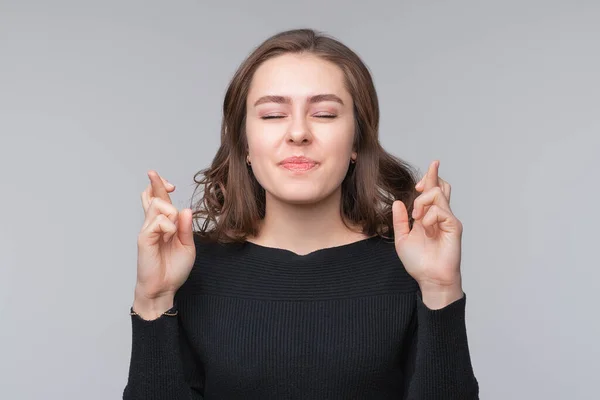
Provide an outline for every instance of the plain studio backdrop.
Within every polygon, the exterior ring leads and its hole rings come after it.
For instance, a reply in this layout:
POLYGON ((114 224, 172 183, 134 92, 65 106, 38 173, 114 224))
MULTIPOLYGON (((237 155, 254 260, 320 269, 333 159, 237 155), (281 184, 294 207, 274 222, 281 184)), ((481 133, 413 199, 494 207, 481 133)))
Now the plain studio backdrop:
POLYGON ((208 1, 50 1, 0 0, 0 151, 2 220, 0 227, 0 399, 120 399, 127 378, 131 345, 130 308, 136 276, 136 240, 144 217, 139 194, 148 185, 147 170, 154 169, 178 186, 172 200, 179 209, 188 206, 193 190, 193 173, 207 166, 218 147, 222 100, 229 80, 242 59, 265 38, 281 30, 308 27, 329 33, 357 51, 373 74, 381 105, 381 140, 385 148, 416 166, 423 173, 432 160, 441 159, 440 176, 452 183, 452 209, 464 225, 462 270, 467 301, 467 326, 472 359, 483 399, 597 399, 597 376, 600 371, 599 253, 600 55, 600 1, 543 1, 524 0, 312 2, 222 1, 210 6, 208 1))

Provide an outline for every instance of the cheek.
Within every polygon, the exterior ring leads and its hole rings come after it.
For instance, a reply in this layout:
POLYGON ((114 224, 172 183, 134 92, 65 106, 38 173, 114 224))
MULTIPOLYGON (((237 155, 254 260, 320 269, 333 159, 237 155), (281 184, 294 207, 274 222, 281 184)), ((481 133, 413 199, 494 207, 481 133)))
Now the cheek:
POLYGON ((257 134, 257 126, 255 122, 251 119, 248 116, 245 123, 245 134, 248 145, 248 146, 252 147, 258 135, 257 134))
POLYGON ((351 154, 354 143, 354 135, 353 124, 343 127, 342 132, 336 132, 336 134, 327 135, 323 135, 324 145, 330 157, 342 159, 343 158, 349 158, 351 154))
POLYGON ((268 149, 270 145, 269 140, 270 135, 266 134, 263 127, 261 127, 259 123, 249 120, 246 124, 246 136, 249 150, 253 158, 258 162, 258 159, 262 158, 268 153, 268 149))

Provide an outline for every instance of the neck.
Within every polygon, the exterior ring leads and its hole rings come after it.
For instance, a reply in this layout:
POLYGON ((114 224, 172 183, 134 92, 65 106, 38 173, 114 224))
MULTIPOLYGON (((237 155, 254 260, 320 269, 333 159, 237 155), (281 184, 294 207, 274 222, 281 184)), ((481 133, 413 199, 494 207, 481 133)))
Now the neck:
POLYGON ((265 218, 262 220, 258 236, 248 238, 248 241, 266 246, 287 249, 299 254, 306 254, 318 249, 331 247, 346 244, 367 238, 356 226, 353 230, 344 225, 340 210, 341 189, 339 189, 330 196, 316 203, 304 204, 294 204, 283 202, 266 193, 266 207, 265 218))

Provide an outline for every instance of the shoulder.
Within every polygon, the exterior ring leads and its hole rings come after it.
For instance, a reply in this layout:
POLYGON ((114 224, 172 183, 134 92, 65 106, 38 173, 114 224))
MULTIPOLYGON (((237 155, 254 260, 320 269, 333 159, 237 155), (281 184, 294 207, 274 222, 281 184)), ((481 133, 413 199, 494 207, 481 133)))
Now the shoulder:
POLYGON ((208 260, 213 260, 230 254, 240 247, 243 243, 234 243, 236 242, 228 243, 220 242, 205 234, 195 231, 193 234, 196 251, 196 257, 195 264, 197 265, 202 264, 203 261, 208 260))
POLYGON ((201 289, 202 283, 205 279, 206 274, 210 275, 210 271, 214 269, 220 263, 219 258, 225 254, 225 248, 224 244, 213 240, 210 236, 194 230, 193 237, 196 253, 194 263, 190 272, 185 281, 178 291, 179 302, 189 295, 197 292, 201 289))
POLYGON ((384 237, 380 236, 373 244, 373 251, 369 254, 370 258, 368 262, 372 265, 377 267, 381 274, 385 275, 390 282, 395 282, 400 286, 396 289, 402 292, 412 292, 416 291, 418 287, 417 283, 414 279, 408 272, 405 267, 396 250, 394 238, 384 237))
POLYGON ((215 245, 215 242, 213 241, 207 236, 197 231, 193 231, 193 235, 196 251, 196 258, 200 257, 206 253, 210 251, 211 247, 215 245))

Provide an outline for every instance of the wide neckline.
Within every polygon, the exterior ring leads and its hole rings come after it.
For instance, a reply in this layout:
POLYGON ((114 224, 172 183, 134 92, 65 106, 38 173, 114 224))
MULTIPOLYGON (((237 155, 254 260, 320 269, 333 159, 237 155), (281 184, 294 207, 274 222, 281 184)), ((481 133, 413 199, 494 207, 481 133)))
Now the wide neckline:
POLYGON ((262 245, 245 240, 244 243, 248 248, 259 254, 268 255, 277 255, 300 259, 322 255, 326 255, 349 254, 347 253, 362 249, 375 240, 382 239, 378 234, 370 237, 362 239, 352 242, 335 246, 328 247, 317 249, 305 254, 300 254, 288 249, 262 245))

